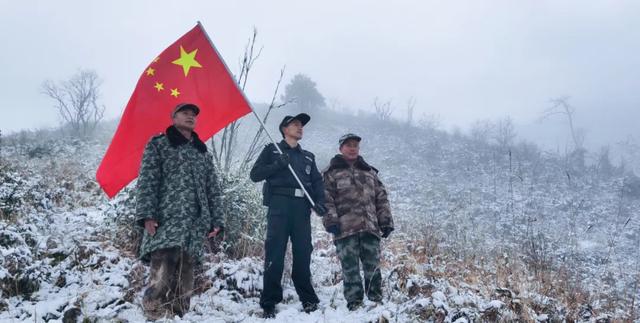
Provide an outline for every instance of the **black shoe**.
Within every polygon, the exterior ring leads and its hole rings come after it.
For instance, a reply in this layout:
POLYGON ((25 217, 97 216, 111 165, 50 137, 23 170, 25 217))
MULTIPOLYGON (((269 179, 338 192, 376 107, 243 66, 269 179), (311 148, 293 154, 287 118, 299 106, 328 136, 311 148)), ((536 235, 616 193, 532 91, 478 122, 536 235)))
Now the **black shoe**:
POLYGON ((304 304, 303 302, 303 311, 306 313, 310 313, 316 311, 318 308, 318 303, 305 302, 304 304))
POLYGON ((356 301, 352 302, 348 302, 347 307, 349 311, 354 311, 362 307, 363 303, 362 301, 356 301))
POLYGON ((263 318, 267 319, 271 319, 276 317, 276 314, 275 307, 267 307, 263 308, 263 318))

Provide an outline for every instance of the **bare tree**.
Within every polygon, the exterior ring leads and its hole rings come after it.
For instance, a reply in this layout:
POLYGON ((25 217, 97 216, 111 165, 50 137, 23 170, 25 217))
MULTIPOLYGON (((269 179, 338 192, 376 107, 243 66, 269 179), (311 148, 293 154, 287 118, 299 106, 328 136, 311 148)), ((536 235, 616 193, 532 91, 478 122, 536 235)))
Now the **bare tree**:
POLYGON ((377 119, 381 121, 385 121, 389 120, 391 115, 393 111, 393 107, 391 105, 391 100, 386 101, 381 103, 377 97, 374 100, 373 104, 375 109, 375 115, 377 119))
MULTIPOLYGON (((241 171, 246 169, 249 165, 251 161, 255 159, 257 155, 260 151, 261 147, 265 144, 266 140, 264 130, 261 126, 256 133, 241 163, 240 168, 241 171)), ((272 110, 284 107, 286 105, 293 101, 287 101, 278 104, 274 103, 279 91, 280 85, 284 77, 285 67, 283 67, 280 72, 280 76, 276 85, 270 104, 264 117, 263 118, 263 123, 267 123, 266 122, 272 110)))
POLYGON ((416 102, 416 100, 414 97, 410 97, 407 103, 407 123, 410 127, 413 124, 414 114, 416 102))
POLYGON ((601 147, 600 151, 597 156, 598 162, 596 166, 597 171, 601 174, 607 176, 611 175, 615 169, 610 159, 610 153, 611 149, 609 145, 601 147))
POLYGON ((341 103, 339 99, 338 98, 330 97, 332 98, 327 98, 327 106, 330 110, 335 111, 341 111, 341 103))
POLYGON ((565 96, 551 100, 552 106, 544 111, 540 119, 543 120, 548 118, 554 115, 564 115, 567 119, 568 124, 571 136, 575 146, 575 150, 579 150, 583 149, 584 137, 584 133, 576 129, 574 125, 575 108, 568 103, 569 97, 565 96))
POLYGON ((622 141, 616 143, 617 146, 620 152, 620 167, 623 172, 631 170, 632 171, 640 171, 640 143, 632 136, 630 135, 622 141))
MULTIPOLYGON (((236 145, 238 130, 241 124, 240 120, 236 120, 225 127, 222 133, 219 137, 216 135, 212 140, 212 151, 214 158, 214 160, 218 168, 227 172, 229 171, 233 162, 234 150, 236 145), (219 138, 219 146, 216 146, 216 137, 219 138)), ((262 51, 262 47, 256 52, 257 29, 254 26, 252 37, 250 37, 245 48, 243 56, 240 61, 240 72, 236 81, 242 90, 244 91, 249 75, 254 63, 259 57, 262 51)))
POLYGON ((509 148, 511 147, 516 136, 516 132, 513 123, 512 119, 509 117, 507 117, 498 121, 495 127, 495 131, 494 138, 500 147, 505 148, 509 148))
POLYGON ((440 128, 441 124, 441 119, 439 115, 433 114, 429 114, 423 113, 421 117, 418 121, 417 123, 420 128, 432 131, 437 129, 440 128))
POLYGON ((97 101, 100 95, 99 88, 102 82, 95 71, 91 70, 81 70, 68 80, 56 83, 50 80, 46 80, 42 86, 42 93, 56 101, 56 108, 64 123, 70 126, 73 135, 84 137, 92 134, 98 124, 103 118, 105 109, 105 105, 98 105, 97 101))
MULTIPOLYGON (((221 134, 213 137, 211 141, 212 151, 216 165, 221 170, 228 174, 231 171, 235 161, 234 157, 237 147, 237 136, 241 125, 241 121, 235 121, 224 128, 221 134)), ((254 28, 252 37, 249 38, 242 58, 240 61, 240 71, 237 81, 243 92, 245 87, 253 65, 259 57, 262 51, 262 47, 256 51, 257 29, 254 28)), ((265 136, 264 129, 260 126, 251 142, 248 149, 240 160, 239 167, 234 169, 238 171, 244 171, 248 166, 256 157, 266 140, 265 136)), ((263 119, 263 123, 265 123, 273 110, 284 107, 292 101, 286 101, 279 103, 275 101, 278 95, 285 71, 284 66, 280 72, 280 76, 276 85, 271 102, 263 119)))
POLYGON ((477 142, 488 143, 490 138, 494 136, 495 126, 490 120, 484 119, 486 120, 478 120, 474 122, 471 126, 470 133, 471 139, 477 142))

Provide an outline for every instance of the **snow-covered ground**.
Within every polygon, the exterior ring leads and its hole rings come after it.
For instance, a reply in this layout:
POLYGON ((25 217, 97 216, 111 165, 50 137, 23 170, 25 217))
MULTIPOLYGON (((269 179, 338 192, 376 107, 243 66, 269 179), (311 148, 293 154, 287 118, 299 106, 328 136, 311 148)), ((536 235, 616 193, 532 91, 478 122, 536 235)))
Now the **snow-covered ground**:
MULTIPOLYGON (((350 130, 364 136, 362 154, 378 169, 389 190, 397 227, 390 239, 383 241, 382 268, 386 300, 382 306, 367 302, 362 309, 349 313, 342 292, 340 269, 329 234, 322 231, 318 218, 314 220, 313 280, 322 303, 319 310, 308 315, 302 311, 287 271, 284 279, 285 301, 278 306, 277 322, 370 322, 573 321, 596 322, 638 320, 640 232, 640 202, 633 187, 626 184, 635 178, 624 172, 576 164, 528 145, 515 145, 507 151, 500 147, 455 134, 415 129, 409 134, 403 125, 342 122, 339 115, 329 114, 317 121, 330 127, 309 127, 302 145, 315 152, 322 168, 337 149, 337 137, 350 130)), ((127 213, 127 192, 111 201, 105 199, 92 177, 106 146, 104 142, 85 142, 42 138, 6 144, 0 148, 0 293, 0 322, 71 322, 73 317, 86 322, 144 322, 140 302, 148 270, 125 245, 134 243, 121 234, 122 221, 118 217, 127 213)), ((262 260, 259 254, 237 259, 220 253, 212 254, 198 272, 191 311, 182 318, 166 318, 176 322, 262 322, 258 299, 262 283, 262 260)))

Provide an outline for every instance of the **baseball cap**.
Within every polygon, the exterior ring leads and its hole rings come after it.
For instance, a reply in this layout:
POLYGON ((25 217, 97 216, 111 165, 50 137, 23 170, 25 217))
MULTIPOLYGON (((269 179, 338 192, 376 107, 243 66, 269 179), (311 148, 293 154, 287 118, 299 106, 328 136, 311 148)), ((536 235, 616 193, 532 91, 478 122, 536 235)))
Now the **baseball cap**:
POLYGON ((192 110, 195 114, 196 115, 198 115, 200 111, 199 107, 194 104, 190 103, 180 103, 175 107, 173 112, 172 113, 172 117, 174 117, 176 113, 183 110, 188 109, 192 110))
POLYGON ((282 128, 288 126, 291 122, 295 120, 299 120, 302 124, 304 126, 310 121, 310 117, 308 114, 304 113, 300 113, 299 115, 293 116, 288 115, 284 117, 279 126, 279 130, 283 137, 284 137, 284 132, 283 134, 282 128))
POLYGON ((361 137, 357 135, 352 133, 348 133, 340 137, 339 141, 339 145, 342 146, 347 140, 352 139, 357 140, 355 141, 360 142, 362 138, 361 137))

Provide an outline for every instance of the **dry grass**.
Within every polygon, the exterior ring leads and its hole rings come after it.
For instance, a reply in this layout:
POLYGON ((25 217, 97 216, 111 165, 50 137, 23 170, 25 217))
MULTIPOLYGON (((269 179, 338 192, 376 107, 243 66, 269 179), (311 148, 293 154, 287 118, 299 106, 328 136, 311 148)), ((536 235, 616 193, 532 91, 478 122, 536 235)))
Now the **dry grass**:
MULTIPOLYGON (((510 311, 517 316, 519 322, 536 322, 536 315, 547 314, 551 317, 562 318, 569 322, 579 321, 584 313, 588 313, 593 318, 606 313, 613 314, 630 308, 619 295, 593 295, 586 291, 576 273, 566 266, 555 268, 551 264, 527 263, 514 255, 507 253, 488 259, 471 255, 465 259, 455 259, 449 255, 453 254, 440 249, 427 239, 408 241, 401 239, 395 239, 385 243, 384 249, 389 258, 383 258, 383 266, 391 269, 393 275, 397 275, 396 287, 410 297, 430 297, 435 290, 435 286, 427 282, 444 281, 459 289, 471 289, 480 294, 487 300, 498 299, 507 305, 510 311), (407 283, 416 275, 426 278, 423 283, 417 286, 413 279, 411 284, 407 283), (600 305, 597 311, 590 307, 597 299, 600 305), (547 302, 541 302, 539 298, 548 297, 547 302), (559 308, 564 308, 565 314, 559 313, 559 308)), ((610 322, 632 322, 635 317, 629 316, 616 318, 610 322)), ((489 316, 496 313, 485 313, 488 317, 483 318, 492 321, 489 316)), ((506 320, 495 317, 499 321, 506 320)))

